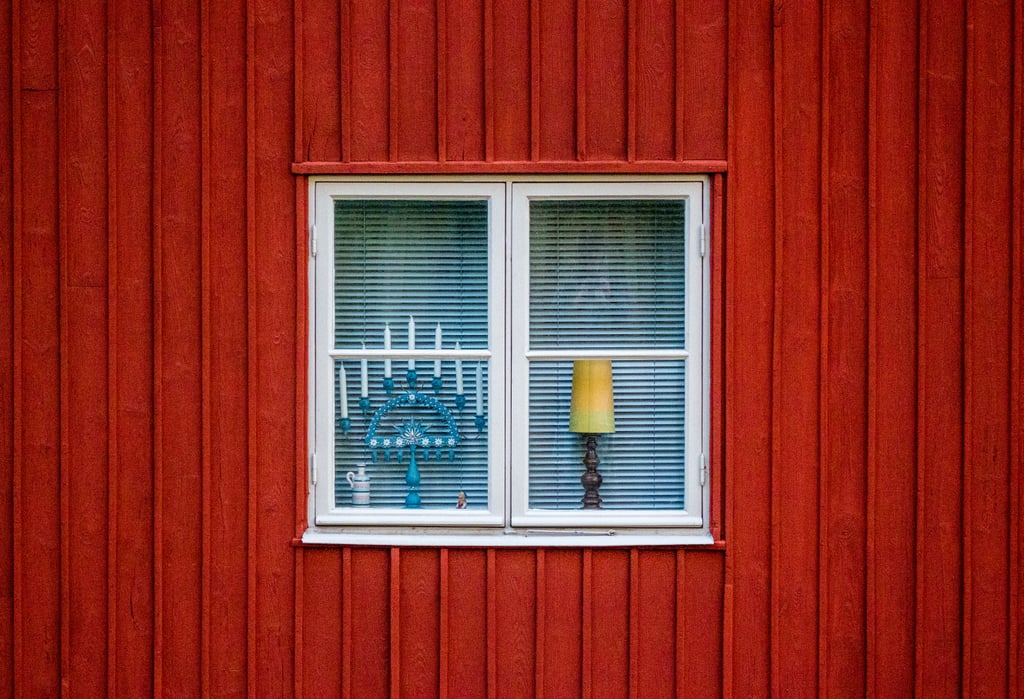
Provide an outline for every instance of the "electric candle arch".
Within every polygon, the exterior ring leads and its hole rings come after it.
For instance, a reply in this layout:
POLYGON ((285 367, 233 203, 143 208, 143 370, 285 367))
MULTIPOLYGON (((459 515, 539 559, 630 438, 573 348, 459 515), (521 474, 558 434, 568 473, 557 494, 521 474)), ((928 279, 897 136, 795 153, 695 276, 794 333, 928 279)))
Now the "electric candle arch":
MULTIPOLYGON (((415 357, 409 357, 405 376, 408 389, 389 399, 372 413, 364 442, 370 451, 373 462, 394 460, 401 464, 406 450, 410 458, 405 480, 409 490, 405 500, 405 508, 415 509, 423 506, 419 488, 421 480, 417 458, 428 459, 432 448, 437 459, 441 458, 442 452, 447 451, 449 460, 454 461, 455 449, 462 439, 455 415, 439 398, 443 388, 442 359, 434 358, 431 387, 436 397, 417 390, 418 376, 415 357), (386 420, 395 410, 401 407, 423 415, 423 419, 408 418, 395 425, 386 420), (391 425, 397 436, 378 436, 381 425, 391 425), (436 431, 439 422, 442 432, 436 431)), ((475 367, 474 426, 478 432, 483 432, 486 426, 483 398, 483 365, 479 361, 475 367)), ((342 433, 347 435, 352 428, 348 408, 348 388, 346 370, 342 364, 339 369, 339 422, 342 433)), ((365 415, 370 415, 369 376, 368 358, 360 358, 360 410, 365 415)), ((463 360, 455 358, 456 391, 454 397, 455 408, 460 412, 467 406, 464 390, 463 360)), ((384 358, 382 387, 389 397, 396 392, 391 358, 384 358)), ((410 316, 408 322, 408 350, 416 352, 416 325, 414 317, 410 316)), ((385 353, 392 351, 391 323, 384 323, 383 344, 385 353)), ((434 330, 434 351, 441 352, 443 348, 443 331, 439 322, 434 330)), ((455 342, 455 352, 461 352, 461 342, 455 342)), ((463 497, 460 493, 459 507, 463 507, 463 497)), ((364 341, 361 348, 367 349, 364 341)))

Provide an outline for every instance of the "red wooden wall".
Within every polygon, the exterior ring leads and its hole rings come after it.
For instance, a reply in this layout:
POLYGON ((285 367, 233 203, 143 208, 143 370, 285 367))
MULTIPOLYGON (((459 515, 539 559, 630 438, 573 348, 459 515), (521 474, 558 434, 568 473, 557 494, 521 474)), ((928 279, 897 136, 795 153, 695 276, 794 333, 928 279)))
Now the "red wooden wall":
POLYGON ((827 0, 821 2, 617 0, 206 0, 0 0, 0 392, 0 696, 287 696, 839 696, 1004 697, 1024 693, 1024 498, 1021 365, 1024 312, 1024 2, 1020 0, 827 0), (575 549, 317 548, 297 546, 305 514, 305 173, 710 172, 715 174, 713 394, 717 546, 709 549, 575 549))

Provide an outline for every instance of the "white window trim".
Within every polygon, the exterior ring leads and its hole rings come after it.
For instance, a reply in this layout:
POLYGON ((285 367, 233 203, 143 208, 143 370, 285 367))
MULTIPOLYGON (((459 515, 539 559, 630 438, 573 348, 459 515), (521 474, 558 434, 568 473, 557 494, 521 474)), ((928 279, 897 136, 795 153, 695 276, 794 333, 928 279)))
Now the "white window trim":
MULTIPOLYGON (((709 529, 710 487, 702 482, 709 445, 710 385, 710 185, 706 176, 637 176, 411 177, 311 177, 309 186, 310 246, 323 253, 309 257, 309 425, 308 526, 303 538, 306 543, 433 546, 608 546, 713 544, 709 529), (691 265, 687 270, 687 317, 702 320, 687 326, 687 414, 700 417, 687 423, 687 443, 701 446, 687 451, 686 484, 688 511, 609 510, 591 511, 528 510, 527 453, 524 444, 514 445, 509 435, 526 434, 527 416, 525 395, 530 359, 562 358, 558 352, 525 352, 528 327, 528 264, 528 219, 521 214, 531 198, 609 198, 686 198, 687 254, 700 261, 699 275, 691 265), (337 198, 488 198, 491 202, 489 221, 490 314, 489 447, 489 510, 358 510, 334 507, 333 438, 333 392, 316 390, 316 376, 332 367, 327 351, 316 352, 316 337, 331 338, 331 312, 317 313, 317 277, 327 275, 323 288, 333 286, 333 201, 337 198), (506 395, 505 387, 511 385, 513 395, 506 395)), ((665 356, 664 351, 638 352, 597 353, 610 359, 640 359, 665 356)), ((437 352, 417 349, 416 359, 434 359, 437 352)))

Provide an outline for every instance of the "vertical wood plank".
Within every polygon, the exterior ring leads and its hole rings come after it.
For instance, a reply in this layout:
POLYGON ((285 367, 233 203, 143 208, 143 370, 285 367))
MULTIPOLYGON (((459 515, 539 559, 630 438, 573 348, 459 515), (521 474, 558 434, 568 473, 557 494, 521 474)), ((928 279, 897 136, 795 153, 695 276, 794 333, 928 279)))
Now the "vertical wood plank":
POLYGON ((1012 8, 1005 3, 969 2, 967 8, 967 93, 965 201, 965 296, 964 516, 965 538, 964 567, 964 672, 962 690, 968 696, 1008 696, 1008 617, 1005 603, 1009 595, 1009 487, 1010 405, 1007 399, 1011 379, 1010 342, 1012 278, 1011 245, 1013 142, 1011 117, 1013 102, 1011 75, 1005 68, 1011 64, 1013 45, 1012 8))
POLYGON ((390 104, 389 77, 390 54, 389 49, 389 0, 354 0, 347 3, 348 33, 341 38, 343 55, 349 59, 346 64, 350 81, 343 86, 350 98, 345 114, 350 118, 342 125, 343 141, 350 144, 350 159, 354 161, 386 161, 389 156, 389 124, 392 117, 389 111, 397 105, 390 104))
POLYGON ((406 161, 434 160, 438 159, 437 78, 436 34, 439 20, 433 0, 405 0, 392 5, 392 28, 397 32, 392 37, 392 80, 391 127, 393 131, 394 159, 406 161))
POLYGON ((577 117, 576 113, 577 87, 576 4, 574 0, 556 0, 535 3, 536 19, 534 34, 537 45, 534 79, 537 84, 535 115, 532 128, 536 131, 537 146, 534 158, 542 160, 575 160, 577 151, 577 117))
POLYGON ((532 58, 539 49, 531 32, 531 22, 534 18, 529 0, 493 3, 493 25, 491 29, 493 48, 493 58, 490 71, 487 76, 488 87, 492 92, 493 160, 529 160, 531 156, 531 139, 534 132, 531 125, 534 85, 531 72, 535 69, 532 58))
POLYGON ((582 696, 581 674, 582 660, 582 639, 583 607, 586 598, 583 593, 583 554, 578 550, 549 549, 544 551, 544 565, 543 588, 537 592, 545 598, 543 617, 544 632, 543 644, 538 643, 538 656, 543 656, 543 675, 538 678, 537 693, 552 698, 568 698, 582 696))
POLYGON ((818 547, 815 535, 819 521, 819 417, 820 357, 817 340, 821 322, 820 199, 822 131, 821 114, 822 55, 819 43, 806 40, 822 32, 821 11, 815 4, 785 5, 779 11, 774 43, 775 81, 775 283, 774 287, 772 485, 772 692, 779 696, 814 696, 818 688, 818 547))
POLYGON ((497 605, 496 614, 496 696, 502 697, 534 696, 536 640, 535 636, 536 602, 536 565, 535 552, 528 550, 501 550, 496 553, 496 577, 495 581, 497 605))
POLYGON ((200 181, 200 274, 201 392, 203 397, 201 407, 201 520, 200 679, 200 686, 203 692, 210 692, 211 654, 212 542, 211 535, 213 499, 212 464, 212 395, 213 389, 211 361, 212 346, 211 249, 213 245, 211 225, 211 156, 212 152, 211 119, 210 6, 201 3, 199 25, 200 59, 200 136, 201 158, 200 181))
POLYGON ((246 207, 247 150, 246 87, 246 16, 244 0, 211 3, 208 9, 209 57, 208 86, 209 116, 208 211, 211 236, 208 253, 209 343, 209 480, 211 487, 207 533, 209 540, 209 691, 215 695, 241 694, 246 688, 247 531, 244 525, 249 512, 247 456, 248 409, 247 294, 247 228, 249 217, 246 207))
MULTIPOLYGON (((162 262, 162 197, 157 195, 162 192, 163 175, 162 148, 163 101, 162 92, 163 60, 163 40, 161 24, 154 22, 152 41, 153 71, 152 188, 152 302, 153 326, 153 529, 153 694, 163 694, 163 650, 164 646, 163 619, 164 562, 163 541, 163 393, 162 371, 163 363, 163 310, 160 283, 163 277, 162 262)), ((163 0, 154 0, 153 10, 154 16, 160 16, 163 0)))
POLYGON ((1009 593, 1008 682, 1010 695, 1020 694, 1024 685, 1024 595, 1024 482, 1024 389, 1022 384, 1024 356, 1024 131, 1021 127, 1024 122, 1024 1, 1014 0, 1013 73, 1012 202, 1011 221, 1012 276, 1010 328, 1011 332, 1011 378, 1009 398, 1011 403, 1010 468, 1010 566, 1009 593))
POLYGON ((438 18, 438 26, 444 28, 444 72, 443 76, 445 100, 439 105, 444 125, 444 150, 439 155, 444 161, 485 160, 485 118, 484 109, 487 80, 485 73, 485 44, 484 5, 478 0, 444 0, 445 15, 438 18))
POLYGON ((389 577, 390 553, 385 549, 351 549, 351 566, 346 566, 346 585, 351 585, 351 607, 346 607, 345 618, 351 631, 351 651, 346 651, 351 657, 351 667, 348 677, 343 678, 344 686, 351 691, 351 696, 362 697, 388 697, 391 678, 389 633, 391 610, 391 595, 388 583, 389 577))
POLYGON ((390 672, 389 683, 391 699, 395 699, 400 696, 402 663, 401 662, 401 622, 401 551, 398 547, 394 547, 390 550, 389 589, 389 665, 390 672))
POLYGON ((142 3, 114 3, 109 55, 111 82, 109 100, 117 106, 110 148, 116 156, 116 167, 112 173, 111 196, 117 200, 112 216, 113 241, 109 292, 116 311, 111 317, 111 353, 114 363, 111 380, 112 402, 117 429, 111 433, 111 458, 116 460, 116 475, 109 494, 117 517, 111 521, 112 544, 117 552, 112 573, 116 604, 112 599, 115 645, 110 654, 115 665, 110 690, 129 697, 153 693, 153 570, 154 562, 153 545, 153 408, 153 207, 153 46, 150 36, 133 30, 153 24, 149 7, 142 3))
POLYGON ((0 696, 14 696, 14 498, 15 440, 14 301, 14 171, 15 165, 13 137, 15 116, 12 35, 14 27, 12 2, 5 0, 0 3, 0 65, 0 281, 0 342, 0 592, 0 674, 0 696))
POLYGON ((725 224, 725 177, 719 173, 711 178, 711 205, 710 228, 711 255, 710 270, 711 348, 710 369, 711 381, 709 457, 709 479, 710 495, 709 530, 715 541, 724 541, 728 534, 725 525, 727 508, 730 503, 726 499, 727 462, 725 456, 726 395, 725 388, 726 357, 725 312, 725 224))
POLYGON ((636 16, 629 19, 634 29, 630 50, 635 52, 635 80, 631 86, 631 111, 634 116, 631 136, 635 158, 642 160, 667 160, 674 158, 674 130, 676 115, 685 112, 677 102, 677 79, 676 63, 682 60, 681 46, 676 43, 676 32, 688 19, 676 11, 675 3, 665 0, 637 0, 635 4, 636 16))
POLYGON ((727 203, 726 258, 731 262, 726 270, 726 453, 732 466, 726 473, 731 501, 726 528, 729 536, 726 570, 728 626, 725 674, 728 692, 738 696, 761 696, 769 694, 771 614, 770 569, 770 481, 772 368, 773 228, 774 189, 771 181, 760 174, 773 169, 772 125, 772 38, 762 29, 775 21, 771 9, 754 2, 729 3, 729 129, 730 195, 727 203))
POLYGON ((13 570, 14 630, 14 695, 57 695, 60 691, 61 626, 60 501, 52 486, 59 482, 60 423, 58 418, 60 401, 60 334, 59 315, 57 158, 58 154, 56 13, 54 6, 16 3, 12 5, 13 193, 14 388, 13 570))
POLYGON ((22 93, 20 108, 21 157, 17 160, 19 186, 14 205, 22 211, 15 221, 16 315, 15 319, 16 361, 15 410, 21 420, 16 437, 15 524, 15 629, 16 693, 51 695, 60 691, 60 503, 55 486, 59 481, 60 424, 57 418, 60 403, 59 324, 57 300, 59 293, 58 267, 56 159, 57 141, 56 93, 49 91, 22 93), (31 513, 31 523, 25 520, 26 513, 31 513))
POLYGON ((200 109, 199 17, 196 8, 168 0, 161 5, 162 28, 157 89, 161 92, 158 128, 162 133, 156 155, 162 170, 155 196, 160 200, 157 285, 160 356, 157 371, 160 433, 156 448, 161 452, 160 531, 161 544, 159 561, 162 588, 157 603, 162 607, 162 623, 160 627, 162 687, 168 691, 198 694, 201 690, 201 575, 202 397, 200 189, 201 166, 200 109))
POLYGON ((447 659, 447 684, 441 688, 454 698, 468 696, 485 697, 488 690, 488 597, 487 554, 484 550, 464 549, 448 549, 447 659))
POLYGON ((677 587, 677 576, 681 573, 677 569, 675 552, 668 550, 641 550, 636 553, 638 578, 633 580, 633 592, 638 598, 638 627, 631 639, 631 646, 636 645, 637 680, 632 683, 632 691, 638 696, 670 696, 676 691, 677 626, 693 622, 691 618, 684 618, 676 607, 677 587))
POLYGON ((629 550, 594 550, 592 555, 592 574, 590 590, 590 600, 592 617, 591 624, 590 664, 591 675, 590 696, 595 697, 622 697, 630 695, 630 588, 631 556, 629 550))
POLYGON ((255 409, 249 428, 258 446, 253 458, 258 499, 250 501, 250 508, 256 510, 255 575, 255 614, 249 621, 255 624, 255 692, 260 695, 285 696, 294 689, 294 650, 295 552, 289 544, 295 525, 296 469, 281 470, 280 456, 296 454, 296 322, 297 268, 297 247, 291 235, 282 235, 282 231, 295 231, 296 219, 295 193, 291 179, 280 176, 288 170, 293 157, 294 38, 293 3, 282 0, 257 0, 252 8, 255 52, 252 63, 254 93, 252 108, 255 153, 253 163, 256 198, 252 203, 254 243, 249 261, 255 273, 248 301, 254 308, 250 338, 254 366, 250 367, 255 409))
POLYGON ((304 579, 302 636, 304 659, 303 664, 303 688, 305 696, 324 697, 340 696, 342 692, 341 656, 343 645, 343 630, 344 626, 342 584, 342 552, 349 549, 310 549, 300 553, 303 558, 304 579))
MULTIPOLYGON (((678 77, 677 96, 679 116, 683 121, 681 130, 677 134, 677 159, 716 159, 724 157, 727 151, 727 81, 718 78, 728 72, 726 17, 728 13, 726 0, 684 0, 679 10, 685 19, 682 24, 683 36, 678 49, 682 62, 682 69, 678 77)), ((801 9, 788 4, 781 7, 783 12, 801 9)), ((747 41, 757 44, 758 38, 752 35, 747 41)), ((767 32, 767 25, 761 25, 761 33, 767 32)), ((804 38, 813 44, 809 37, 804 38)))
MULTIPOLYGON (((677 629, 685 629, 685 646, 676 650, 682 659, 677 665, 677 676, 686 680, 680 687, 679 695, 685 693, 694 696, 728 696, 723 687, 723 659, 720 650, 724 642, 723 627, 724 556, 719 552, 686 551, 677 554, 677 567, 676 584, 678 588, 676 613, 677 629)), ((681 636, 676 644, 683 643, 681 636)))
POLYGON ((579 156, 580 160, 627 160, 627 143, 629 78, 627 57, 629 53, 628 38, 627 3, 589 2, 581 0, 579 10, 584 28, 581 33, 585 38, 581 56, 583 64, 580 68, 583 74, 581 89, 584 101, 580 103, 585 126, 579 156))
POLYGON ((914 690, 916 449, 917 345, 916 299, 917 279, 917 69, 918 9, 916 3, 878 3, 872 6, 870 85, 869 194, 869 330, 867 548, 867 692, 873 697, 910 696, 914 690))
POLYGON ((302 128, 300 158, 312 161, 337 161, 342 159, 341 130, 343 121, 339 110, 344 107, 341 99, 342 51, 348 49, 339 43, 348 39, 341 32, 341 3, 336 0, 305 0, 301 5, 303 14, 298 37, 302 39, 301 54, 302 61, 301 90, 302 128))
POLYGON ((946 2, 929 2, 922 6, 920 72, 919 251, 918 422, 918 499, 916 692, 924 697, 956 696, 961 689, 962 549, 963 362, 958 349, 962 342, 962 252, 964 135, 963 131, 964 5, 953 0, 946 2))
POLYGON ((399 696, 428 696, 437 694, 439 684, 439 623, 440 617, 439 550, 430 548, 416 548, 403 551, 401 560, 399 601, 400 607, 400 661, 399 696))
POLYGON ((819 633, 822 693, 835 695, 841 692, 865 694, 866 642, 863 619, 865 611, 865 538, 867 365, 867 178, 866 158, 868 113, 867 70, 868 5, 863 3, 828 3, 823 12, 825 94, 824 121, 827 140, 822 145, 822 305, 822 363, 821 446, 822 454, 821 529, 822 574, 819 633))

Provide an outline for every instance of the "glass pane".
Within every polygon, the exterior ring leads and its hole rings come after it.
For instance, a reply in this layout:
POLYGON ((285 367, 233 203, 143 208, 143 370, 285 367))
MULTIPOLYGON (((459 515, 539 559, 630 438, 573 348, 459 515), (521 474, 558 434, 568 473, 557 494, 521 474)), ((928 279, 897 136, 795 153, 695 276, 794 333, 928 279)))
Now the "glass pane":
POLYGON ((532 200, 530 204, 530 349, 685 349, 685 244, 684 225, 685 203, 680 200, 532 200))
MULTIPOLYGON (((685 360, 616 361, 612 364, 614 432, 597 435, 597 448, 603 482, 599 490, 603 509, 685 509, 685 360)), ((530 363, 529 508, 534 509, 579 509, 583 493, 580 477, 583 472, 584 436, 570 431, 570 417, 573 388, 573 361, 536 361, 530 363)))
MULTIPOLYGON (((487 349, 488 315, 488 202, 481 200, 373 200, 335 201, 335 349, 384 349, 386 329, 392 351, 409 349, 411 328, 416 349, 435 349, 439 327, 442 349, 487 349)), ((340 508, 361 505, 346 477, 363 465, 370 480, 369 508, 457 508, 461 502, 468 508, 488 508, 488 441, 485 416, 477 420, 477 375, 480 379, 480 414, 487 403, 487 363, 464 359, 457 374, 455 359, 414 361, 377 358, 335 360, 335 502, 340 508), (413 457, 419 484, 406 482, 413 457), (407 370, 416 369, 416 384, 408 383, 407 370), (464 392, 457 395, 460 374, 464 392), (377 448, 368 442, 376 436, 377 448)))

